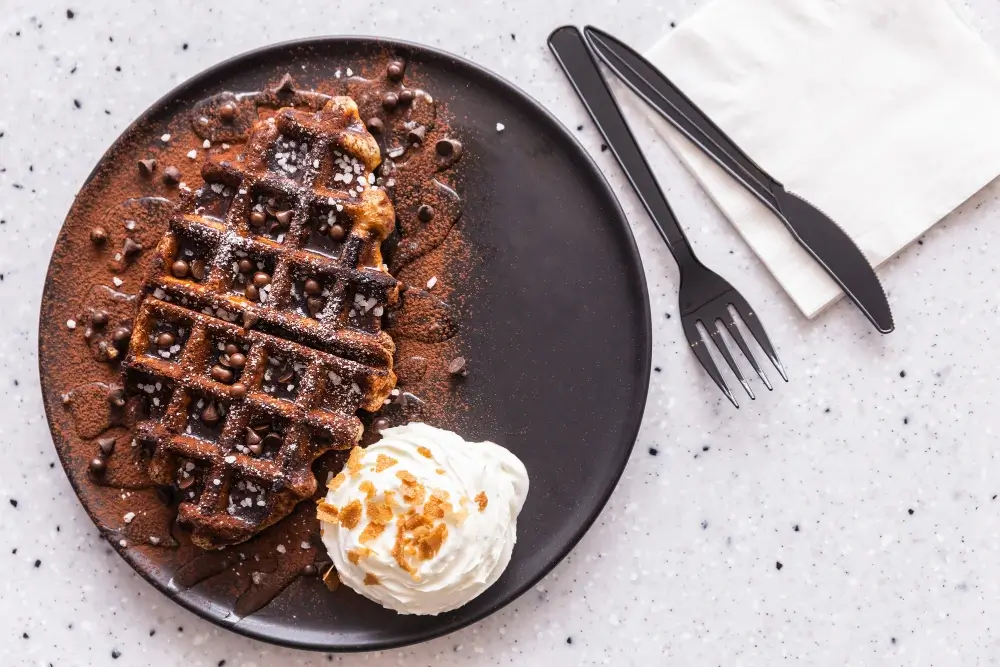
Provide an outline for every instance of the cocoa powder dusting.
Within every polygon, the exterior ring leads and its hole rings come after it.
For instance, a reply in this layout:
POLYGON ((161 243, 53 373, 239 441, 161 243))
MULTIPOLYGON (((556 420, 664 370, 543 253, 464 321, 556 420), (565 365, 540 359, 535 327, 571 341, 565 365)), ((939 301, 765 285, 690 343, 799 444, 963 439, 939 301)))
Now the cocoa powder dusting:
MULTIPOLYGON (((204 185, 200 170, 210 155, 214 161, 237 160, 254 120, 273 116, 284 106, 317 110, 333 95, 351 94, 380 147, 383 161, 379 174, 395 208, 398 237, 383 245, 391 273, 406 286, 398 311, 387 313, 384 323, 395 344, 394 360, 401 390, 391 404, 362 421, 384 415, 395 423, 419 417, 448 428, 455 415, 467 410, 455 389, 462 379, 448 373, 449 363, 459 355, 467 357, 469 372, 475 373, 475 351, 462 350, 462 319, 475 298, 468 277, 473 258, 462 234, 461 143, 447 125, 447 108, 420 87, 419 66, 409 67, 401 80, 385 77, 389 54, 373 59, 358 76, 321 82, 302 90, 292 77, 279 86, 280 72, 262 93, 218 93, 162 122, 154 117, 137 123, 112 147, 79 193, 54 247, 41 310, 39 348, 44 398, 56 445, 70 481, 104 536, 131 563, 177 591, 196 585, 209 598, 232 605, 236 620, 262 608, 305 571, 315 577, 325 558, 312 502, 302 502, 290 515, 240 546, 207 553, 191 543, 190 535, 176 521, 180 489, 151 484, 148 471, 151 448, 133 433, 135 405, 124 403, 120 368, 146 280, 162 260, 155 251, 178 201, 204 185), (91 472, 94 458, 104 461, 100 472, 91 472), (385 103, 389 93, 396 96, 396 107, 385 103)), ((323 481, 342 467, 347 453, 337 451, 316 461, 312 468, 320 482, 315 498, 323 496, 323 481)))

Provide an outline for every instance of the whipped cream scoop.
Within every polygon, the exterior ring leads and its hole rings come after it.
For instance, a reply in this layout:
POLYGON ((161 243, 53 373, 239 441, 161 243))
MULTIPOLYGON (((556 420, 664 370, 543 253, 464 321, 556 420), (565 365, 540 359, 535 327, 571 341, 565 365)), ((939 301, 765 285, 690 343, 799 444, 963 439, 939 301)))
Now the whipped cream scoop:
POLYGON ((516 540, 516 521, 530 487, 525 467, 515 455, 493 442, 468 442, 455 433, 417 422, 384 430, 380 441, 366 448, 354 448, 344 470, 329 482, 327 495, 318 508, 323 540, 342 583, 380 604, 403 614, 438 614, 465 605, 492 585, 501 575, 509 563, 516 540))

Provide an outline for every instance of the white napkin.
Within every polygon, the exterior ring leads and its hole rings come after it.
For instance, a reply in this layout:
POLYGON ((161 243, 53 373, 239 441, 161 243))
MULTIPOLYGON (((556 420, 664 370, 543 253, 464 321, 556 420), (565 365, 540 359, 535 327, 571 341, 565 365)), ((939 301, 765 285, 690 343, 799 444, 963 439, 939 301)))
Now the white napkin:
MULTIPOLYGON (((964 23, 945 0, 715 0, 654 47, 648 57, 758 163, 777 180, 827 213, 849 233, 874 266, 884 262, 1000 174, 1000 62, 985 42, 964 23)), ((650 111, 664 137, 807 317, 812 317, 842 296, 839 288, 797 244, 778 219, 676 130, 650 111)))

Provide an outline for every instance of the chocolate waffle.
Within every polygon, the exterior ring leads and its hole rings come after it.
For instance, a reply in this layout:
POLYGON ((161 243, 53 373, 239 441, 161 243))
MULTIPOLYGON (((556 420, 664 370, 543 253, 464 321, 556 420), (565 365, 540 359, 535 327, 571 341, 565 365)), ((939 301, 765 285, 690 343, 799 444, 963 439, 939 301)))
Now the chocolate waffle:
POLYGON ((206 549, 240 543, 290 513, 296 503, 312 495, 317 485, 310 464, 327 450, 352 448, 363 432, 355 411, 379 409, 395 385, 392 363, 394 343, 381 328, 381 317, 398 299, 398 284, 382 262, 380 246, 394 226, 393 206, 373 174, 380 161, 378 146, 361 121, 351 98, 335 97, 317 112, 286 108, 255 124, 244 152, 233 160, 216 158, 203 166, 204 187, 183 197, 157 250, 157 258, 138 312, 124 365, 137 442, 151 449, 149 476, 156 484, 176 486, 181 496, 177 520, 191 527, 193 542, 206 549))

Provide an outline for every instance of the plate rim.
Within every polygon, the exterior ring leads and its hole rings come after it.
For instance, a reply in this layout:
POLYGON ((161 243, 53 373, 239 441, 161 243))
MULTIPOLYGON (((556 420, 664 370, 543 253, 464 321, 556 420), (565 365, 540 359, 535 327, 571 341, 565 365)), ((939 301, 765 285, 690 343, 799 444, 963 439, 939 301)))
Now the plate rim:
MULTIPOLYGON (((642 423, 648 398, 652 358, 652 326, 649 293, 641 256, 626 215, 612 187, 590 153, 561 121, 537 100, 509 80, 466 58, 435 47, 400 39, 357 35, 326 35, 275 42, 233 55, 189 77, 153 102, 120 133, 104 152, 79 187, 66 216, 72 213, 80 193, 96 175, 110 152, 157 111, 217 76, 223 71, 245 60, 265 56, 270 52, 298 48, 336 44, 359 46, 375 44, 418 52, 436 59, 448 60, 514 93, 533 112, 555 125, 583 159, 578 164, 600 183, 604 197, 611 206, 606 224, 618 224, 625 238, 630 270, 636 273, 643 313, 640 335, 642 339, 641 395, 633 404, 624 422, 628 445, 622 448, 621 459, 606 478, 606 488, 596 495, 598 503, 577 532, 535 576, 527 578, 507 595, 494 600, 479 612, 466 618, 395 639, 360 643, 354 642, 335 645, 275 637, 212 614, 210 606, 196 603, 173 591, 154 577, 133 552, 120 550, 117 544, 109 543, 129 566, 168 600, 221 628, 252 639, 283 647, 321 652, 350 653, 395 649, 418 644, 445 636, 486 619, 516 600, 547 576, 564 560, 590 530, 607 505, 622 476, 634 449, 642 423)), ((37 349, 40 389, 46 375, 42 357, 45 327, 42 322, 48 303, 53 263, 65 221, 65 217, 56 238, 47 268, 40 305, 37 349)), ((62 439, 47 392, 42 391, 43 406, 54 446, 62 467, 78 501, 94 525, 100 530, 89 507, 80 500, 80 491, 55 443, 62 439)))

